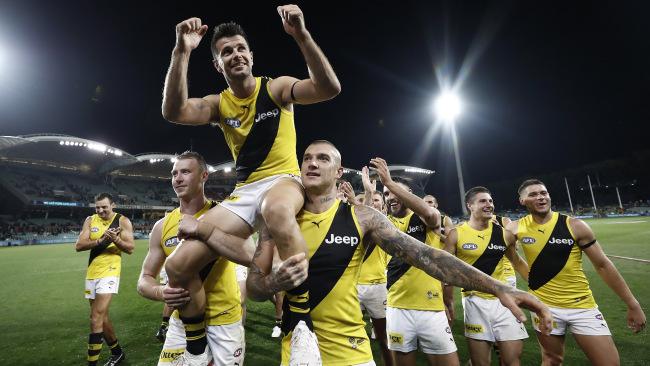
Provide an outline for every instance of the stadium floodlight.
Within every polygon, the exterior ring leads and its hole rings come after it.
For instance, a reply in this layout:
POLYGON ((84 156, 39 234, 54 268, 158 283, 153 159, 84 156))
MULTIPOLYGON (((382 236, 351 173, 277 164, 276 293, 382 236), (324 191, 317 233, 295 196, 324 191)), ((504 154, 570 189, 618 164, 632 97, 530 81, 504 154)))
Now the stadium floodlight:
POLYGON ((224 170, 225 173, 230 173, 232 169, 230 168, 232 167, 225 167, 224 170))
POLYGON ((461 112, 461 102, 459 97, 454 93, 450 91, 444 91, 441 95, 437 97, 434 105, 436 114, 443 122, 450 123, 454 123, 461 112))
POLYGON ((64 145, 65 142, 62 140, 58 143, 61 145, 64 145))
POLYGON ((117 150, 117 148, 114 152, 115 155, 118 156, 122 156, 123 154, 124 153, 120 150, 117 150))
POLYGON ((178 159, 175 157, 174 157, 170 159, 171 163, 176 163, 178 159))
POLYGON ((101 143, 93 142, 92 142, 88 144, 88 149, 104 153, 107 149, 107 146, 101 143))

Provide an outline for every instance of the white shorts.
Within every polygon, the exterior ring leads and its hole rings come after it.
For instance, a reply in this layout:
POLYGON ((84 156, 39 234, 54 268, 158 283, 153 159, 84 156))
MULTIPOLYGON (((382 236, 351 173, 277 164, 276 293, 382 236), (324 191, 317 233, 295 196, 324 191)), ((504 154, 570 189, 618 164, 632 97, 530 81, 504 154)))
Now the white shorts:
MULTIPOLYGON (((597 308, 583 309, 575 309, 557 308, 549 307, 553 317, 553 328, 551 332, 552 335, 565 335, 568 327, 571 333, 583 335, 607 335, 612 336, 602 313, 597 308)), ((539 331, 539 319, 536 314, 531 312, 531 318, 533 321, 533 326, 536 331, 539 331)))
MULTIPOLYGON (((238 322, 226 325, 214 326, 207 326, 207 339, 211 355, 214 365, 243 365, 245 350, 245 344, 244 329, 240 320, 238 322)), ((163 348, 159 357, 158 366, 168 366, 185 351, 186 343, 184 326, 178 318, 171 317, 163 348)))
POLYGON ((119 284, 120 278, 116 276, 107 277, 96 279, 85 279, 85 299, 95 299, 96 294, 118 294, 119 284))
POLYGON ((386 310, 386 329, 388 340, 388 347, 390 350, 408 353, 417 350, 419 344, 421 351, 427 354, 448 354, 458 351, 444 311, 425 311, 394 308, 389 306, 386 310))
POLYGON ((366 309, 371 319, 381 319, 386 318, 386 310, 387 290, 385 282, 380 284, 373 284, 367 285, 357 284, 358 296, 362 311, 366 309))
POLYGON ((471 295, 462 298, 462 303, 464 311, 465 337, 478 340, 482 340, 491 342, 521 340, 528 338, 528 334, 523 323, 522 323, 513 315, 509 309, 502 305, 498 299, 485 299, 478 296, 471 295))
POLYGON ((236 276, 237 282, 239 282, 246 281, 248 274, 248 267, 242 265, 236 264, 235 265, 236 276))
POLYGON ((245 221, 255 230, 259 229, 260 223, 264 221, 261 216, 261 204, 265 194, 277 181, 283 178, 290 178, 302 185, 300 177, 292 174, 279 174, 262 179, 256 182, 250 183, 235 189, 220 205, 237 215, 245 221))
POLYGON ((169 281, 168 278, 165 268, 164 267, 160 270, 159 277, 159 283, 162 285, 167 285, 169 281))

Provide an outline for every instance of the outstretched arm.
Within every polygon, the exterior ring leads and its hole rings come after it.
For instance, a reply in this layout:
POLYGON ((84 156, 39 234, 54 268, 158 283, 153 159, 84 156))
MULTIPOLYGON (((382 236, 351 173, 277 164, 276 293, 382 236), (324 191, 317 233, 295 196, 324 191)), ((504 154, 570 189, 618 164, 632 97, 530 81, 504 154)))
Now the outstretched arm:
POLYGON ((308 68, 309 78, 300 80, 292 77, 281 77, 274 80, 270 86, 274 95, 279 95, 283 105, 290 103, 311 104, 330 99, 339 94, 341 90, 341 85, 331 65, 306 28, 304 16, 301 9, 295 5, 284 5, 277 8, 285 31, 294 38, 304 57, 308 68))
POLYGON ((577 219, 570 219, 570 225, 579 246, 585 246, 583 251, 588 257, 599 275, 603 280, 621 299, 628 306, 627 317, 628 326, 635 334, 644 329, 646 325, 646 316, 638 301, 633 295, 626 282, 609 258, 607 258, 590 227, 584 221, 577 219))
POLYGON ((541 321, 541 328, 544 333, 550 332, 551 326, 551 314, 547 307, 534 296, 501 283, 444 251, 428 246, 401 232, 391 224, 389 220, 376 210, 363 206, 355 206, 355 211, 359 222, 365 235, 364 240, 370 240, 376 243, 387 252, 424 271, 431 276, 443 282, 451 285, 493 294, 521 321, 525 321, 526 317, 518 305, 525 307, 538 314, 541 321))
POLYGON ((428 227, 434 230, 440 228, 440 212, 435 208, 431 207, 419 197, 412 193, 401 185, 393 181, 387 164, 384 159, 378 157, 370 160, 370 164, 376 169, 382 184, 410 209, 423 220, 428 227))
POLYGON ((162 112, 164 118, 171 122, 189 125, 199 125, 208 123, 217 119, 219 96, 211 95, 204 98, 188 98, 187 71, 191 52, 196 48, 207 31, 208 25, 202 25, 200 18, 190 18, 176 25, 176 43, 173 50, 169 68, 166 76, 163 95, 162 112))

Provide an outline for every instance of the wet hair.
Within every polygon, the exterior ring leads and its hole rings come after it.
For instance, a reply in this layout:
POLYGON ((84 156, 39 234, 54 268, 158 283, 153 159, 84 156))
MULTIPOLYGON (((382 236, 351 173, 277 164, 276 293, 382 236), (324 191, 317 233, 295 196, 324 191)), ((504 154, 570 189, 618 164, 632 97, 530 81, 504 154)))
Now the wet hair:
POLYGON ((470 189, 465 193, 465 203, 467 204, 471 203, 476 195, 480 193, 487 193, 491 195, 491 192, 485 187, 481 186, 477 186, 470 189))
POLYGON ((114 202, 113 197, 112 195, 106 192, 101 192, 94 197, 94 201, 96 202, 104 199, 108 199, 111 204, 114 202))
POLYGON ((177 160, 190 159, 195 159, 199 165, 201 174, 202 172, 208 171, 207 164, 205 160, 202 155, 197 152, 188 150, 177 156, 176 157, 177 160))
POLYGON ((214 27, 212 36, 211 41, 211 49, 214 59, 216 60, 219 54, 219 52, 216 47, 216 44, 218 40, 225 37, 242 36, 250 49, 250 44, 244 30, 238 23, 232 22, 223 23, 218 25, 214 27))
POLYGON ((518 191, 517 191, 519 195, 529 186, 534 185, 545 185, 541 180, 537 179, 527 179, 519 186, 518 191))

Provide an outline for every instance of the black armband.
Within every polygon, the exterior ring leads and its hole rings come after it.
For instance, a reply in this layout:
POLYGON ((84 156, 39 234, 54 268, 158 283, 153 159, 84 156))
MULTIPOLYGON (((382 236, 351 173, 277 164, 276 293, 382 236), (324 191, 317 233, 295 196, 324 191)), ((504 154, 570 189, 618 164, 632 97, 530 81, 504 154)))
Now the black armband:
POLYGON ((583 245, 579 245, 578 243, 578 247, 582 250, 584 250, 588 248, 594 244, 596 243, 597 239, 595 239, 591 241, 590 242, 583 245))
POLYGON ((295 85, 301 80, 296 80, 298 81, 295 81, 292 85, 290 93, 292 101, 296 101, 296 99, 294 93, 294 89, 295 85))

